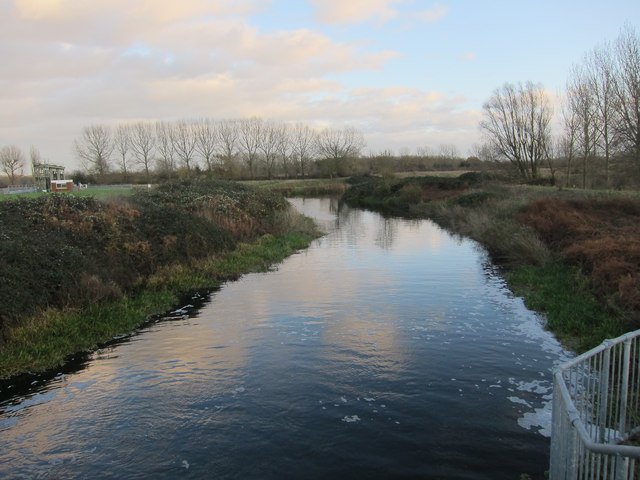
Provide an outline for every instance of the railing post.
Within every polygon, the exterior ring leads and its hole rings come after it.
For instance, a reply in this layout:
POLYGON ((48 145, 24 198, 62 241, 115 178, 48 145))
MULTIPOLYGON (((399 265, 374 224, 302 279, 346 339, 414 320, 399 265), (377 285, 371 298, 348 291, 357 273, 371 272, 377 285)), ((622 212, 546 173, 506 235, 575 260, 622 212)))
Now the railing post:
POLYGON ((564 398, 561 392, 560 382, 564 381, 562 372, 555 371, 553 377, 553 390, 554 392, 552 404, 552 429, 551 440, 550 463, 550 480, 561 480, 565 478, 563 474, 567 460, 567 426, 569 422, 564 398))
POLYGON ((606 349, 602 352, 604 360, 600 374, 599 394, 600 400, 598 407, 599 417, 597 429, 598 433, 598 440, 600 443, 604 443, 605 439, 607 419, 608 401, 610 372, 610 366, 611 346, 608 341, 607 344, 606 349))
POLYGON ((624 344, 624 353, 622 377, 620 404, 620 418, 618 430, 622 436, 627 432, 627 415, 629 382, 630 356, 632 339, 628 338, 624 344))

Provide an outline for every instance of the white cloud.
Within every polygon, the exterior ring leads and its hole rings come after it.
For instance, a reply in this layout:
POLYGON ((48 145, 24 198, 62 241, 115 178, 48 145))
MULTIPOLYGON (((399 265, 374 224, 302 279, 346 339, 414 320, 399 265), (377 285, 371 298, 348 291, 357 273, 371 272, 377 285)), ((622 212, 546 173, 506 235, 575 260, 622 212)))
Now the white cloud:
POLYGON ((477 59, 477 54, 474 52, 467 52, 463 54, 459 57, 459 59, 460 61, 465 62, 473 61, 477 59))
POLYGON ((355 124, 364 132, 367 142, 367 149, 371 151, 381 151, 385 149, 399 150, 404 147, 414 150, 419 146, 429 146, 434 148, 443 143, 457 144, 461 154, 465 154, 474 142, 479 140, 478 123, 481 113, 476 110, 463 110, 466 99, 460 95, 448 96, 441 92, 423 90, 399 86, 390 86, 382 88, 362 87, 336 95, 305 103, 298 103, 294 112, 299 118, 309 119, 310 123, 337 125, 355 124))
MULTIPOLYGON (((32 144, 40 149, 45 159, 71 166, 76 164, 71 152, 72 141, 86 124, 94 123, 116 124, 124 121, 208 117, 221 118, 257 115, 285 121, 302 121, 311 125, 351 123, 363 129, 376 149, 381 142, 389 142, 389 147, 448 142, 448 134, 439 125, 470 135, 473 114, 458 112, 465 100, 449 95, 391 84, 385 88, 360 87, 356 90, 341 83, 341 74, 364 70, 378 76, 390 61, 403 57, 399 52, 382 47, 376 50, 368 40, 337 41, 308 26, 293 29, 265 31, 247 22, 245 16, 266 7, 269 1, 147 0, 94 0, 85 3, 72 0, 16 0, 12 3, 0 2, 0 56, 3 60, 3 74, 0 78, 0 145, 15 143, 26 149, 32 144), (442 135, 443 141, 430 140, 429 135, 442 135)), ((396 0, 353 1, 316 1, 317 14, 329 22, 384 21, 394 17, 396 0)))
POLYGON ((437 3, 429 9, 418 13, 415 16, 425 23, 433 23, 437 22, 443 18, 448 14, 449 10, 447 6, 437 3))
POLYGON ((271 0, 217 0, 213 2, 209 0, 139 0, 135 1, 127 0, 92 0, 88 2, 80 2, 76 0, 12 0, 16 10, 22 19, 36 21, 44 21, 54 23, 68 23, 75 22, 79 19, 93 18, 102 16, 127 18, 141 25, 173 22, 198 17, 210 15, 223 16, 240 16, 254 13, 262 9, 269 4, 271 0))
POLYGON ((396 10, 392 8, 393 4, 400 3, 402 0, 310 0, 310 3, 316 8, 315 19, 321 23, 333 24, 352 23, 358 23, 373 19, 377 19, 380 22, 385 22, 395 18, 398 14, 396 10))

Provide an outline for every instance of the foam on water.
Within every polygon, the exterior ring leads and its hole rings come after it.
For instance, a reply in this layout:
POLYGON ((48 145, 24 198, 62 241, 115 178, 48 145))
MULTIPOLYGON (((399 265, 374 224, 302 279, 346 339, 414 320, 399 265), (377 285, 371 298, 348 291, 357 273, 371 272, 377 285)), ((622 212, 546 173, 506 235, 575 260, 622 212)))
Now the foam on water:
POLYGON ((342 421, 348 423, 353 423, 360 422, 361 420, 358 415, 353 415, 351 416, 346 416, 342 418, 342 421))

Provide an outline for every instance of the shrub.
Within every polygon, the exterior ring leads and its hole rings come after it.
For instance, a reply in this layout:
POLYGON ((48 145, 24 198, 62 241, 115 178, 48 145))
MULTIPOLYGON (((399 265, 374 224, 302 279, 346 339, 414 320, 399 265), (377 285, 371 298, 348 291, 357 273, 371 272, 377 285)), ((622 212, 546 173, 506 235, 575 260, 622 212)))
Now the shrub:
POLYGON ((465 207, 476 207, 484 204, 487 200, 491 199, 494 195, 489 192, 483 191, 479 191, 457 197, 452 201, 456 204, 465 207))
POLYGON ((569 263, 578 266, 591 275, 592 284, 598 295, 612 307, 629 311, 637 310, 639 306, 640 290, 640 216, 640 201, 632 198, 598 199, 591 198, 568 200, 553 198, 545 198, 532 203, 520 217, 522 221, 534 228, 545 242, 569 263))
POLYGON ((0 203, 0 318, 5 326, 15 325, 18 320, 50 307, 83 306, 107 299, 117 298, 137 287, 159 268, 177 263, 191 263, 217 252, 233 249, 239 240, 273 232, 280 228, 289 205, 282 196, 233 183, 210 180, 183 180, 165 184, 151 191, 142 191, 130 197, 99 201, 90 196, 51 194, 34 198, 19 198, 0 203))

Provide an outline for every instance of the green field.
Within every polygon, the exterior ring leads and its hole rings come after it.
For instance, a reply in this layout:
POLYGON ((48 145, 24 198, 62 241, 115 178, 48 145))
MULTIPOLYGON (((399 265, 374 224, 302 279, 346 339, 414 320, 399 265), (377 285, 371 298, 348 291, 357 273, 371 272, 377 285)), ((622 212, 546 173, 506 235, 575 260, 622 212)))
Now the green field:
MULTIPOLYGON (((76 190, 69 192, 62 192, 57 194, 64 195, 70 195, 82 197, 89 196, 94 196, 98 198, 118 196, 125 196, 130 195, 138 189, 134 188, 129 189, 121 188, 108 188, 104 189, 98 188, 91 188, 93 189, 76 190)), ((52 195, 52 192, 35 192, 31 193, 7 194, 0 194, 0 201, 5 201, 20 198, 37 198, 48 195, 52 195)))

